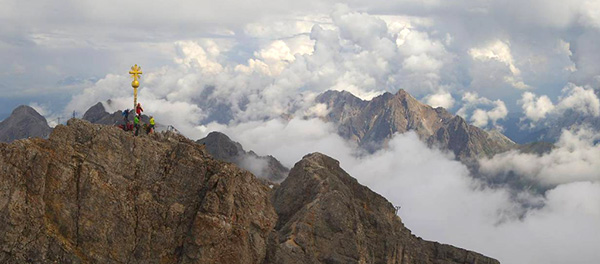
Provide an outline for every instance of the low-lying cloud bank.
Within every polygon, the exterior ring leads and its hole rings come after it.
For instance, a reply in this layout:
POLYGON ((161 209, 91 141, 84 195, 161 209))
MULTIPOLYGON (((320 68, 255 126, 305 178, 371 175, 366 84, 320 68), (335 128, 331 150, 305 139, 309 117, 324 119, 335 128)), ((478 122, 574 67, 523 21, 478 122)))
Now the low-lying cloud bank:
POLYGON ((530 127, 535 127, 540 121, 544 121, 548 117, 554 117, 562 115, 567 111, 570 110, 585 116, 600 117, 600 100, 591 86, 577 86, 574 84, 570 83, 562 89, 562 94, 559 98, 559 100, 555 105, 546 95, 537 96, 531 92, 526 92, 522 94, 522 98, 518 101, 524 112, 525 118, 530 121, 530 127))
POLYGON ((517 150, 499 154, 490 159, 484 159, 480 161, 481 167, 480 171, 488 175, 505 175, 511 173, 524 177, 539 183, 545 186, 553 187, 562 184, 577 182, 600 182, 600 146, 598 143, 600 136, 597 132, 589 128, 578 128, 571 130, 564 130, 559 140, 556 144, 556 148, 549 153, 543 155, 519 153, 517 150))
MULTIPOLYGON (((212 124, 202 128, 206 131, 218 130, 227 134, 234 140, 262 155, 271 154, 287 166, 291 166, 307 153, 318 151, 338 159, 342 167, 361 182, 382 195, 401 208, 399 213, 406 225, 416 234, 424 238, 448 243, 475 250, 497 258, 503 263, 595 263, 600 257, 597 247, 600 243, 600 186, 597 177, 571 177, 567 174, 555 173, 550 177, 553 187, 543 195, 524 192, 517 195, 517 200, 511 190, 502 188, 492 189, 470 176, 467 167, 453 159, 452 155, 426 146, 414 133, 396 134, 387 148, 371 154, 362 153, 336 134, 336 128, 318 119, 306 119, 294 118, 290 120, 277 119, 244 123, 228 126, 212 124), (539 204, 536 208, 523 207, 522 201, 539 204)), ((569 160, 589 163, 596 168, 600 159, 592 159, 599 147, 590 141, 589 134, 582 129, 578 132, 565 132, 557 149, 544 156, 528 156, 528 164, 541 164, 548 167, 548 160, 557 161, 556 166, 577 170, 585 168, 560 156, 581 151, 588 154, 577 155, 569 160)), ((519 167, 507 160, 496 168, 519 167)), ((534 170, 533 177, 543 177, 544 172, 534 170)))

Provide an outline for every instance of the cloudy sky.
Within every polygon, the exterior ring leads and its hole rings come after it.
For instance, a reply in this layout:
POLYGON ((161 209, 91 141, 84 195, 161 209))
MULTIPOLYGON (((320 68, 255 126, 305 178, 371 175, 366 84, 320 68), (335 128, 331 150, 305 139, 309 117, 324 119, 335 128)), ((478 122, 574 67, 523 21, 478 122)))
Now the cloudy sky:
MULTIPOLYGON (((144 71, 140 95, 150 106, 165 101, 180 105, 205 103, 200 96, 207 87, 217 87, 210 97, 218 102, 234 105, 233 118, 246 120, 290 112, 290 105, 298 104, 297 94, 318 93, 328 89, 348 90, 366 100, 384 91, 395 92, 401 88, 424 101, 459 113, 476 125, 492 127, 509 114, 523 115, 535 123, 550 114, 581 104, 577 111, 600 116, 600 104, 592 89, 599 87, 600 53, 600 1, 590 0, 562 1, 411 1, 350 1, 343 4, 327 1, 180 1, 170 2, 148 1, 2 1, 0 13, 0 71, 1 113, 7 113, 18 104, 36 104, 48 112, 59 113, 82 112, 97 101, 131 95, 126 74, 132 64, 140 64, 144 71)), ((201 124, 207 113, 191 106, 181 111, 193 116, 193 125, 201 124)))
POLYGON ((597 263, 600 232, 600 150, 596 130, 564 131, 554 151, 542 157, 509 153, 482 162, 484 172, 497 173, 516 171, 549 188, 546 194, 514 193, 505 189, 490 189, 473 179, 464 166, 442 151, 429 149, 410 134, 395 136, 388 149, 358 158, 354 148, 334 133, 335 129, 316 118, 326 111, 311 102, 317 94, 329 89, 346 90, 364 99, 403 88, 422 102, 445 107, 479 127, 496 128, 509 116, 521 117, 524 127, 532 128, 569 110, 594 118, 600 118, 600 1, 486 0, 460 1, 414 0, 345 2, 268 0, 258 1, 14 1, 0 0, 0 120, 19 104, 33 105, 55 125, 57 118, 83 112, 98 101, 112 100, 110 111, 132 107, 132 92, 128 70, 134 63, 143 67, 139 99, 147 112, 154 115, 159 123, 175 125, 183 134, 196 140, 217 128, 260 154, 272 154, 290 167, 307 152, 321 151, 338 159, 353 176, 404 208, 400 213, 409 228, 425 238, 467 247, 498 258, 505 263, 597 263), (540 205, 534 209, 524 208, 520 202, 540 205))

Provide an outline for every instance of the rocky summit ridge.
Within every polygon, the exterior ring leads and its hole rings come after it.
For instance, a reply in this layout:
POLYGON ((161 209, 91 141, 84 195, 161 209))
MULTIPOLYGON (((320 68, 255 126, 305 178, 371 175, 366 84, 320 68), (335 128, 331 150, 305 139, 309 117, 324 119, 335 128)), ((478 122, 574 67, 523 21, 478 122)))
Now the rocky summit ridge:
POLYGON ((113 126, 92 124, 84 120, 70 119, 67 125, 58 125, 48 139, 35 138, 0 144, 0 263, 399 263, 467 263, 492 264, 498 261, 470 251, 416 238, 402 223, 391 204, 382 197, 363 186, 341 169, 337 161, 319 153, 309 154, 296 164, 282 184, 271 188, 246 171, 231 163, 219 161, 210 156, 203 146, 172 132, 157 133, 142 137, 135 137, 113 126))

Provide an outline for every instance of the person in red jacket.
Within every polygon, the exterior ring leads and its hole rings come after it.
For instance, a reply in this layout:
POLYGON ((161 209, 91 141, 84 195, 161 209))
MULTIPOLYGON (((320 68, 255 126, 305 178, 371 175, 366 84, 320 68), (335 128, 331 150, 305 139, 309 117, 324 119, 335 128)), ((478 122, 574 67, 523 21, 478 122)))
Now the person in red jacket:
POLYGON ((142 108, 140 103, 138 103, 136 107, 136 112, 138 116, 141 116, 141 112, 145 111, 142 109, 144 108, 142 108))

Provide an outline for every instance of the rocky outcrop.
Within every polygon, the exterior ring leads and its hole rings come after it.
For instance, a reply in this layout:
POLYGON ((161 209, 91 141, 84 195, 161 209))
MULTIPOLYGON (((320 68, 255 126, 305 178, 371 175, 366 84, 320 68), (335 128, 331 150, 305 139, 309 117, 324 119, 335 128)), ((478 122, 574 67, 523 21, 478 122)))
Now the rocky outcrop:
POLYGON ((408 131, 413 131, 425 142, 432 146, 436 146, 452 151, 458 159, 469 160, 480 157, 493 155, 514 148, 516 144, 499 133, 491 134, 477 127, 467 124, 462 117, 453 115, 441 107, 434 108, 418 101, 403 90, 399 90, 397 94, 385 93, 368 101, 363 101, 346 92, 328 91, 318 96, 316 101, 327 105, 329 112, 325 119, 338 125, 338 131, 341 136, 355 141, 367 150, 374 151, 380 148, 396 133, 404 133, 408 131))
POLYGON ((26 140, 0 146, 0 263, 262 263, 266 253, 266 238, 275 225, 276 216, 268 198, 270 189, 259 182, 253 175, 230 164, 214 160, 201 146, 178 135, 170 133, 152 135, 148 137, 135 137, 114 127, 94 125, 84 121, 71 119, 67 126, 59 125, 48 140, 26 140))
POLYGON ((281 182, 287 175, 289 169, 285 167, 276 159, 272 156, 258 156, 255 152, 251 151, 248 152, 243 149, 242 145, 237 142, 233 141, 226 135, 220 132, 215 131, 208 134, 206 137, 195 142, 205 145, 206 150, 215 158, 221 160, 234 163, 244 169, 248 170, 257 176, 274 182, 281 182))
POLYGON ((48 140, 38 139, 20 140, 10 144, 0 143, 0 263, 394 263, 499 263, 494 260, 473 252, 420 239, 412 235, 404 226, 389 202, 360 184, 341 169, 337 161, 318 153, 305 156, 292 170, 288 178, 274 191, 251 174, 230 163, 219 161, 211 157, 204 147, 177 134, 168 132, 136 137, 115 127, 92 124, 86 121, 71 119, 66 126, 58 125, 48 140))
POLYGON ((315 153, 306 156, 294 166, 289 175, 276 191, 273 198, 273 203, 279 217, 268 257, 270 263, 443 263, 498 263, 498 261, 473 252, 451 246, 423 240, 412 235, 410 230, 406 228, 396 214, 393 205, 384 198, 359 183, 339 167, 339 162, 320 153, 315 153))
POLYGON ((47 138, 52 130, 49 126, 46 119, 34 109, 28 106, 22 105, 13 110, 11 115, 0 123, 0 142, 11 142, 15 140, 32 137, 47 138))
MULTIPOLYGON (((98 123, 102 122, 103 119, 106 119, 109 114, 105 109, 105 108, 102 102, 98 102, 98 103, 88 109, 84 114, 82 118, 92 123, 98 123)), ((109 123, 104 123, 109 124, 113 122, 107 122, 109 123)))
MULTIPOLYGON (((117 125, 124 124, 124 119, 121 112, 123 111, 119 110, 111 114, 107 111, 102 102, 98 102, 98 103, 88 109, 84 114, 82 118, 90 122, 95 124, 112 125, 117 125)), ((129 121, 133 121, 133 117, 136 114, 132 112, 129 117, 129 121)))

